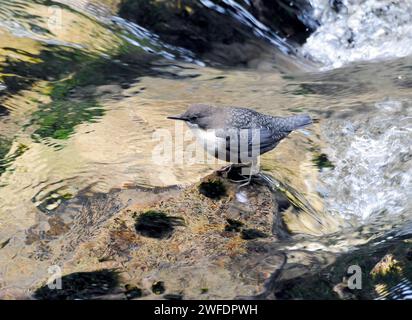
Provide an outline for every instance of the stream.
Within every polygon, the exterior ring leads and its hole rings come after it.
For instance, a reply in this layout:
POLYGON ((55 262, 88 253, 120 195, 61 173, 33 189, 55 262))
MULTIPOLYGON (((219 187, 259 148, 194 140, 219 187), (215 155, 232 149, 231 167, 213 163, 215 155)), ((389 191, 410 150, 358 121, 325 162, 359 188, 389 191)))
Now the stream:
MULTIPOLYGON (((170 161, 160 164, 151 157, 159 141, 153 137, 160 130, 168 130, 175 137, 178 127, 165 117, 183 112, 192 103, 206 103, 221 106, 243 106, 271 115, 284 116, 306 112, 316 120, 313 125, 293 133, 274 150, 261 157, 261 170, 272 179, 272 186, 293 204, 284 208, 282 229, 287 235, 276 243, 277 250, 288 253, 298 250, 327 253, 335 259, 360 249, 372 255, 376 246, 390 242, 391 246, 404 245, 412 232, 412 1, 338 1, 316 0, 292 2, 293 30, 279 27, 286 24, 259 13, 267 1, 168 1, 164 8, 146 7, 148 14, 143 18, 133 15, 131 3, 151 3, 151 1, 33 0, 0 0, 0 298, 29 297, 34 288, 47 279, 47 268, 59 260, 67 229, 82 204, 90 198, 117 193, 120 199, 110 210, 117 212, 128 205, 136 188, 151 190, 188 187, 219 168, 222 164, 170 161), (177 37, 171 31, 174 22, 155 10, 184 10, 183 18, 176 15, 176 25, 185 19, 189 25, 177 37), (56 221, 52 228, 60 230, 48 240, 40 241, 42 250, 33 239, 50 229, 50 218, 56 221), (156 19, 170 21, 170 29, 152 22, 156 19), (189 26, 194 20, 206 29, 205 34, 197 34, 199 25, 189 26), (217 26, 209 24, 208 15, 215 19, 217 26), (220 20, 227 24, 223 33, 220 20)), ((304 263, 313 269, 325 267, 329 262, 311 262, 304 263)), ((301 298, 292 291, 277 298, 301 298)), ((411 280, 409 269, 402 276, 403 281, 411 280)), ((393 298, 412 297, 408 292, 393 298)))

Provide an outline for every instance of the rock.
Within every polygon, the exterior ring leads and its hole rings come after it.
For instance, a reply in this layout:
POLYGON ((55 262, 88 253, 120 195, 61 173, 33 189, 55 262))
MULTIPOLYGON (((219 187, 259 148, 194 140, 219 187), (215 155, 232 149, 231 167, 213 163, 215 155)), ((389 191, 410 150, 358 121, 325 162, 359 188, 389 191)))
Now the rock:
POLYGON ((236 6, 227 2, 213 1, 203 4, 198 1, 188 0, 175 2, 171 1, 139 0, 124 0, 119 7, 119 15, 142 26, 158 35, 163 42, 187 49, 194 53, 204 61, 232 66, 237 65, 247 65, 251 61, 273 50, 273 44, 256 34, 265 34, 269 37, 275 38, 271 33, 276 34, 281 38, 289 38, 294 42, 303 43, 317 25, 310 17, 311 7, 309 1, 301 0, 293 1, 294 5, 290 5, 290 1, 255 0, 248 5, 241 1, 237 1, 236 6), (242 18, 235 18, 244 15, 244 11, 255 17, 257 21, 267 25, 256 31, 258 23, 254 25, 246 18, 247 22, 241 22, 242 18), (216 12, 214 4, 222 8, 216 12))
MULTIPOLYGON (((179 190, 169 190, 159 191, 151 197, 144 196, 148 191, 135 191, 136 195, 130 205, 112 216, 74 246, 72 257, 63 264, 62 269, 65 274, 84 272, 91 272, 104 269, 117 270, 119 275, 119 281, 114 292, 109 293, 123 292, 124 298, 173 299, 181 296, 187 299, 232 299, 238 297, 254 297, 266 291, 267 281, 282 265, 285 258, 274 251, 262 254, 263 246, 271 244, 277 238, 272 233, 272 227, 277 210, 277 204, 271 192, 266 186, 256 184, 242 188, 248 199, 248 203, 239 203, 235 196, 238 184, 232 183, 216 174, 211 174, 198 183, 179 190), (199 186, 210 181, 220 181, 219 185, 225 189, 225 194, 218 198, 206 197, 199 192, 199 186), (257 238, 253 240, 244 240, 239 232, 243 230, 259 230, 258 234, 265 234, 267 238, 257 238)), ((49 294, 43 291, 43 297, 49 294)))

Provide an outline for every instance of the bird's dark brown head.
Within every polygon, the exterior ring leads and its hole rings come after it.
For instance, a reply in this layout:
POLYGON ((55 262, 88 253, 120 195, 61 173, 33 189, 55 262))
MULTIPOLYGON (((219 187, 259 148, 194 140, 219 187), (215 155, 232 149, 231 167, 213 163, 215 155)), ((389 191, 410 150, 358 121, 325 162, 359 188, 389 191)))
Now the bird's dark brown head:
POLYGON ((179 120, 185 121, 189 126, 197 126, 200 128, 205 130, 219 127, 219 126, 223 125, 224 117, 224 112, 222 108, 220 108, 204 104, 193 104, 183 113, 179 115, 173 116, 168 117, 168 119, 179 120))

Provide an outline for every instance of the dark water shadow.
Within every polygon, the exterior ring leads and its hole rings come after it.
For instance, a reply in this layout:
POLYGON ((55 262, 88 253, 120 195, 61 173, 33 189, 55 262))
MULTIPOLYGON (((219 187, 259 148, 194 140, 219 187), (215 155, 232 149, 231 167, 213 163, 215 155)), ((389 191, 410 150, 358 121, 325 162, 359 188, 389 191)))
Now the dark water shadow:
POLYGON ((90 272, 78 272, 66 275, 61 278, 61 289, 46 285, 39 288, 35 291, 33 297, 39 300, 64 300, 87 299, 91 299, 114 292, 119 283, 119 276, 116 271, 107 269, 90 272))

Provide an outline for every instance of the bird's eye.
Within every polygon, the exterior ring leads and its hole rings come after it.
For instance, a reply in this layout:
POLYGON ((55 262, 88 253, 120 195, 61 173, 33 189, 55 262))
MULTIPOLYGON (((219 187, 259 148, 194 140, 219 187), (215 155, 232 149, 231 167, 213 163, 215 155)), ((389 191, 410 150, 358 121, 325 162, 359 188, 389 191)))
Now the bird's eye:
POLYGON ((198 117, 197 116, 193 116, 189 118, 189 121, 192 122, 196 121, 198 117))

